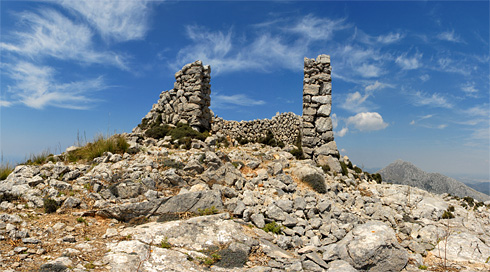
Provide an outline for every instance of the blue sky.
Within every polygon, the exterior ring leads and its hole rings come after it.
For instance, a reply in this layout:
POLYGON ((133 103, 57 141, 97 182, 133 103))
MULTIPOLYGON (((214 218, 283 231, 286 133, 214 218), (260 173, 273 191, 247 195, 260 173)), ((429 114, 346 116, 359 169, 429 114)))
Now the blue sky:
POLYGON ((85 1, 1 1, 1 99, 1 151, 5 160, 20 162, 28 155, 48 149, 52 152, 58 152, 75 143, 80 138, 90 140, 98 133, 130 132, 158 99, 160 92, 173 88, 174 74, 185 64, 199 59, 212 67, 212 84, 211 108, 216 115, 231 120, 246 120, 270 118, 277 112, 292 112, 302 115, 302 97, 303 57, 313 58, 322 53, 331 55, 333 95, 333 113, 335 138, 341 153, 349 156, 354 163, 367 168, 380 168, 397 159, 409 160, 426 171, 455 175, 475 175, 490 180, 489 27, 489 1, 461 2, 381 2, 295 2, 85 1))

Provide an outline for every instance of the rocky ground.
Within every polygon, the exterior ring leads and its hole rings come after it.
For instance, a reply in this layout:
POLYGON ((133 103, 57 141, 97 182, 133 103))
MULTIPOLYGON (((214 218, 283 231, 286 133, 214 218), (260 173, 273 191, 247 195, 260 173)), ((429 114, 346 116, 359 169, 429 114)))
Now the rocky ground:
POLYGON ((51 162, 40 165, 19 165, 0 185, 0 265, 2 271, 297 271, 490 271, 490 206, 445 195, 437 195, 403 185, 378 184, 364 173, 350 169, 348 175, 325 171, 310 160, 297 160, 288 152, 292 147, 280 148, 251 143, 243 146, 220 147, 213 136, 204 141, 193 141, 191 150, 168 148, 169 141, 146 139, 136 134, 125 135, 131 145, 128 152, 120 155, 107 153, 91 162, 83 163, 51 162))

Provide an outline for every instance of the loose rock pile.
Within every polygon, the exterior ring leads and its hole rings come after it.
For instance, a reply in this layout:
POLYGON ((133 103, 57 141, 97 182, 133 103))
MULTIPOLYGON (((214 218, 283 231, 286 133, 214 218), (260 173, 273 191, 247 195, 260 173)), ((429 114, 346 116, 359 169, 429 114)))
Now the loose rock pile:
POLYGON ((487 259, 490 254, 490 212, 488 206, 463 207, 463 201, 446 195, 435 195, 422 190, 401 185, 378 184, 365 173, 348 168, 348 176, 324 170, 311 160, 297 160, 285 149, 250 143, 243 146, 219 148, 211 135, 199 148, 188 150, 165 148, 163 143, 134 134, 124 135, 131 143, 130 154, 106 154, 87 163, 48 162, 42 165, 18 166, 6 180, 0 182, 0 240, 1 266, 3 271, 29 271, 36 268, 42 271, 86 271, 94 268, 98 271, 261 271, 419 271, 418 267, 424 265, 431 271, 440 271, 445 259, 450 269, 461 271, 488 271, 487 259), (57 212, 46 214, 43 208, 45 198, 53 199, 59 206, 57 212), (314 182, 323 184, 326 192, 320 195, 309 187, 314 182), (451 219, 441 219, 449 210, 455 216, 451 219))

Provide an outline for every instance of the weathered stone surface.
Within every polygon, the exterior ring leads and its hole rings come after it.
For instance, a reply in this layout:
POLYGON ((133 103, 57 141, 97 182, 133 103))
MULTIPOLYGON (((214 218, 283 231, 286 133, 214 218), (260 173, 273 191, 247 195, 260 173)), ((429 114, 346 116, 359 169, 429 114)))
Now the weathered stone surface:
POLYGON ((358 269, 364 269, 370 271, 401 271, 408 261, 408 255, 406 251, 402 249, 398 243, 393 229, 381 221, 370 221, 362 225, 359 225, 346 235, 337 245, 338 256, 343 260, 348 262, 354 267, 358 269))
POLYGON ((442 258, 447 258, 448 260, 461 261, 467 261, 483 263, 487 262, 490 255, 490 247, 482 241, 476 236, 472 234, 464 232, 460 233, 456 232, 457 233, 450 233, 447 238, 447 243, 444 235, 441 240, 432 252, 435 256, 442 258))
POLYGON ((315 122, 315 127, 318 132, 321 133, 328 131, 331 131, 333 127, 332 126, 332 122, 330 118, 328 117, 319 117, 315 122))
POLYGON ((329 270, 328 268, 327 272, 355 272, 359 271, 357 270, 351 266, 348 262, 341 260, 337 260, 332 262, 331 262, 327 265, 329 265, 329 270))
POLYGON ((312 95, 315 96, 319 94, 320 85, 314 84, 305 84, 303 89, 303 93, 308 95, 312 95))

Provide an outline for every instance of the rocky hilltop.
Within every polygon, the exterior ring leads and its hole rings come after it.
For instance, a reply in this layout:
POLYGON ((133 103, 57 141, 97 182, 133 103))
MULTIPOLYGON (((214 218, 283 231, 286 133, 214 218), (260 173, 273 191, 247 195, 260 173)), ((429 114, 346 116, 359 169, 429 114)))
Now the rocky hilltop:
POLYGON ((409 185, 413 187, 417 187, 434 193, 441 194, 445 193, 461 197, 469 196, 480 201, 486 201, 490 200, 490 196, 477 191, 461 182, 438 173, 428 173, 421 170, 411 163, 400 160, 398 160, 379 171, 384 181, 399 184, 409 185))
POLYGON ((304 111, 302 117, 291 114, 280 114, 271 120, 257 120, 246 122, 226 121, 209 115, 209 67, 197 62, 185 66, 176 76, 176 83, 173 89, 160 95, 160 99, 133 132, 95 141, 84 146, 70 147, 62 154, 36 158, 16 167, 0 184, 0 266, 2 271, 300 271, 352 272, 357 271, 490 271, 490 205, 468 198, 462 199, 445 194, 439 195, 405 185, 380 183, 380 175, 365 172, 340 155, 331 132, 330 107, 331 103, 330 58, 322 54, 316 60, 305 59, 304 111))

